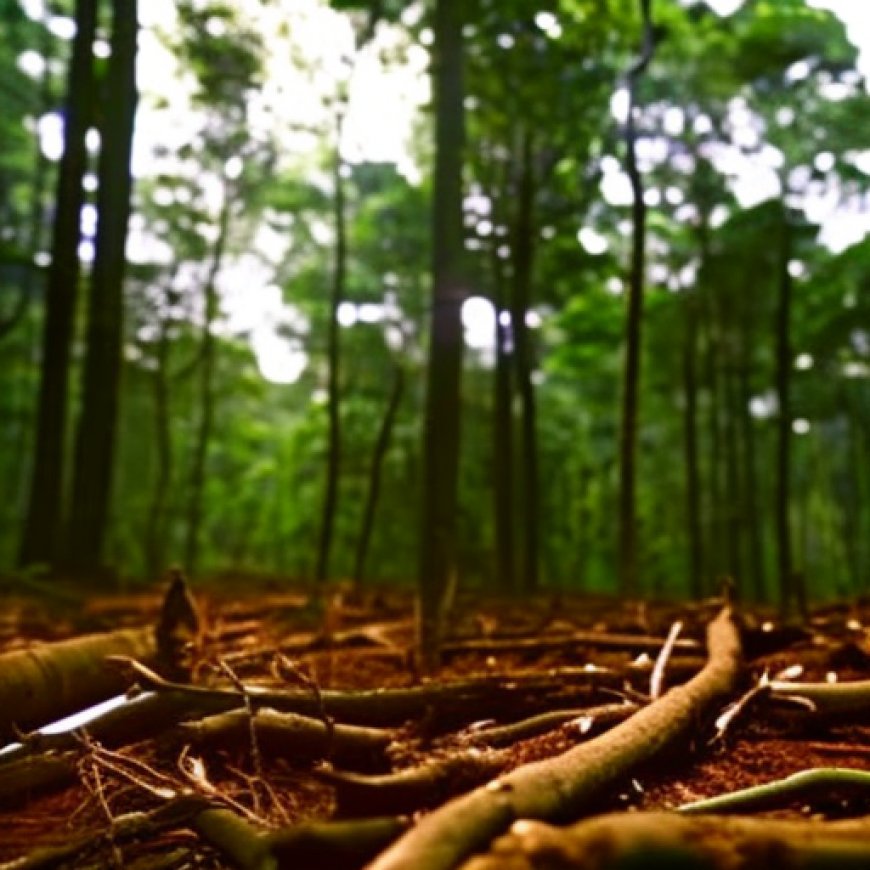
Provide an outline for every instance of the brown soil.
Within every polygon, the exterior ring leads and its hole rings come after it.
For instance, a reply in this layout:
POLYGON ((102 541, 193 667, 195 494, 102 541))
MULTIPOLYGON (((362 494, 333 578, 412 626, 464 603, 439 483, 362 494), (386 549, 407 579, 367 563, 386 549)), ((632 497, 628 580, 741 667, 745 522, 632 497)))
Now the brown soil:
MULTIPOLYGON (((407 595, 384 590, 355 595, 345 589, 335 589, 321 602, 301 592, 243 583, 245 593, 209 592, 197 595, 205 626, 196 655, 193 682, 204 685, 229 685, 217 664, 223 660, 244 683, 278 688, 290 684, 354 690, 417 685, 421 679, 412 666, 412 602, 407 595), (275 651, 281 648, 294 667, 275 668, 275 651)), ((593 665, 609 677, 601 685, 626 686, 630 698, 640 697, 649 690, 650 669, 638 652, 558 640, 582 631, 664 638, 675 618, 685 622, 680 638, 700 640, 716 605, 630 604, 610 600, 559 598, 523 602, 479 599, 461 600, 451 627, 456 641, 505 641, 501 645, 456 649, 433 680, 443 682, 487 674, 536 673, 593 665), (507 643, 520 638, 553 641, 538 648, 507 643)), ((684 803, 773 780, 812 767, 849 767, 870 770, 870 720, 812 722, 796 710, 760 714, 751 707, 716 741, 712 721, 700 722, 691 740, 601 798, 600 810, 672 809, 684 803)), ((83 747, 80 783, 36 797, 0 812, 0 862, 23 857, 38 847, 65 843, 86 832, 107 831, 118 814, 158 807, 161 799, 134 777, 94 764, 83 747)), ((776 674, 799 664, 803 669, 800 680, 849 680, 870 678, 870 605, 857 603, 817 610, 804 630, 781 631, 769 613, 745 612, 746 690, 764 673, 776 674)), ((311 765, 264 757, 255 764, 247 747, 239 751, 197 750, 207 786, 255 814, 266 827, 335 816, 335 791, 311 765)), ((7 597, 0 622, 0 653, 87 632, 155 623, 162 599, 158 592, 133 596, 91 597, 84 605, 61 599, 48 606, 38 598, 7 597)), ((105 847, 66 866, 122 866, 229 867, 193 833, 183 828, 122 845, 119 860, 105 847)), ((393 769, 401 769, 466 748, 479 721, 454 722, 446 732, 430 717, 406 723, 389 753, 393 769)), ((845 793, 823 795, 779 808, 772 814, 783 818, 816 815, 832 818, 870 814, 870 797, 845 793)), ((507 749, 508 768, 562 751, 584 738, 574 723, 519 742, 507 749)), ((159 775, 190 789, 178 767, 178 751, 171 752, 157 739, 116 750, 145 764, 141 780, 153 784, 159 775)), ((675 649, 665 675, 670 684, 686 679, 703 661, 703 650, 675 649)), ((536 710, 499 711, 499 723, 564 705, 557 694, 539 699, 536 710)), ((569 704, 573 707, 606 703, 606 698, 569 704)))

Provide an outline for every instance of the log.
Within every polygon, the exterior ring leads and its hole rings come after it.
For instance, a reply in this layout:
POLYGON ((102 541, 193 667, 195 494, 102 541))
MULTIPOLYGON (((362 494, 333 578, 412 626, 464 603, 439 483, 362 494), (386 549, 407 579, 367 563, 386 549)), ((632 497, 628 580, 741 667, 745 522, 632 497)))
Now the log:
POLYGON ((531 821, 518 821, 507 836, 497 839, 488 855, 474 857, 463 865, 461 870, 532 870, 536 868, 559 868, 563 870, 633 870, 637 868, 682 868, 686 870, 822 870, 828 868, 855 870, 870 867, 870 817, 847 821, 787 820, 740 817, 702 816, 684 817, 665 812, 608 814, 562 829, 531 821))
POLYGON ((52 643, 40 644, 25 650, 18 650, 0 655, 0 740, 6 742, 14 738, 17 733, 46 725, 123 692, 128 682, 113 669, 105 666, 106 657, 119 655, 133 657, 148 662, 152 661, 156 653, 155 629, 147 627, 94 634, 52 643))

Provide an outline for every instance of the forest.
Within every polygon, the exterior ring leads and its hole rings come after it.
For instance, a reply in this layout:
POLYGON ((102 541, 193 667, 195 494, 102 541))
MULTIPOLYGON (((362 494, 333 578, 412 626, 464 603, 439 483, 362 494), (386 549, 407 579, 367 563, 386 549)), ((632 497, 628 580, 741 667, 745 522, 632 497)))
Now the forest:
MULTIPOLYGON (((577 820, 574 805, 703 722, 693 748, 744 738, 746 716, 762 718, 758 771, 813 774, 808 791, 829 786, 829 746, 812 769, 776 767, 783 719, 863 724, 870 709, 870 642, 864 628, 870 582, 870 98, 864 74, 870 34, 821 0, 0 0, 0 586, 8 615, 0 627, 0 732, 18 748, 0 750, 0 807, 75 781, 98 832, 67 837, 24 866, 120 866, 130 789, 172 800, 147 812, 147 836, 186 825, 209 845, 194 862, 184 841, 164 865, 144 854, 140 866, 279 867, 304 854, 322 866, 459 867, 533 866, 620 867, 582 862, 587 835, 643 843, 654 828, 582 830, 575 844, 525 819, 577 820), (141 692, 130 713, 101 713, 85 736, 32 740, 31 730, 129 689, 141 692), (259 749, 291 733, 316 770, 270 773, 259 749), (251 773, 226 765, 213 783, 189 749, 228 741, 249 758, 251 773), (271 829, 299 819, 350 827, 288 835, 271 829), (825 687, 840 675, 859 680, 845 701, 825 687), (741 687, 747 692, 711 725, 715 704, 741 687), (443 804, 402 837, 408 813, 443 804), (511 789, 511 832, 497 800, 511 789), (169 768, 164 739, 186 747, 169 768), (428 772, 422 785, 406 784, 421 759, 428 772), (376 814, 364 823, 322 820, 376 814), (388 692, 370 710, 366 692, 388 692), (810 682, 793 683, 797 661, 810 682)), ((698 766, 629 797, 607 793, 603 809, 663 810, 711 795, 698 766)), ((832 786, 867 789, 864 728, 834 735, 843 757, 832 786)), ((830 843, 864 868, 867 818, 830 824, 830 843)), ((722 758, 710 785, 755 785, 722 758)), ((715 834, 755 842, 759 830, 746 821, 715 834)), ((794 867, 820 866, 810 845, 794 867)), ((20 843, 27 841, 27 817, 14 817, 20 843)))
POLYGON ((859 227, 866 205, 868 97, 843 25, 833 14, 794 0, 748 3, 726 18, 704 4, 659 1, 646 38, 636 2, 472 3, 445 38, 443 79, 420 95, 435 33, 423 4, 179 2, 137 35, 124 5, 100 20, 88 4, 23 4, 4 2, 0 396, 2 415, 0 562, 4 571, 68 572, 126 586, 179 562, 195 577, 237 571, 297 578, 413 583, 420 571, 423 526, 443 525, 444 545, 462 586, 506 590, 627 590, 661 596, 706 595, 728 574, 755 600, 772 601, 798 576, 814 598, 866 591, 870 561, 867 245, 859 227), (413 80, 422 104, 396 107, 410 117, 397 162, 360 158, 367 127, 386 124, 388 94, 364 93, 356 82, 398 89, 413 80), (420 520, 426 487, 438 506, 420 520))

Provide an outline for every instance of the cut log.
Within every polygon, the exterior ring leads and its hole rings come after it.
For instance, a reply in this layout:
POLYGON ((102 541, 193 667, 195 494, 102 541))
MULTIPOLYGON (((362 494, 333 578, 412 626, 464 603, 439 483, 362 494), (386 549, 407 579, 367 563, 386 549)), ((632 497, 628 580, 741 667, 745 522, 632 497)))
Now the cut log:
POLYGON ((19 732, 42 726, 77 712, 124 691, 128 683, 115 669, 106 667, 106 657, 122 655, 151 662, 156 654, 155 629, 148 627, 88 635, 68 640, 38 645, 30 649, 13 651, 0 655, 0 741, 10 741, 19 732))

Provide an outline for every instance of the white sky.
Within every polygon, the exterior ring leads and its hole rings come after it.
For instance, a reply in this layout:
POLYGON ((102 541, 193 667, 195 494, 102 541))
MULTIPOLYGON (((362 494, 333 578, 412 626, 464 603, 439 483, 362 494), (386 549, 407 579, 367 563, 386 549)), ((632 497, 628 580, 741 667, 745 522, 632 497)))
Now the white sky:
MULTIPOLYGON (((323 133, 332 126, 322 100, 338 77, 348 77, 353 33, 344 17, 327 8, 321 0, 278 0, 262 4, 253 0, 239 0, 246 12, 246 24, 275 35, 278 21, 288 22, 287 36, 270 50, 264 86, 253 115, 254 132, 278 136, 287 163, 302 163, 322 146, 323 133), (294 61, 301 52, 315 72, 306 76, 294 61), (316 132, 299 131, 302 125, 316 132)), ((342 145, 343 156, 350 161, 373 160, 394 162, 412 183, 419 179, 419 171, 409 156, 412 125, 429 96, 428 53, 422 46, 403 46, 399 31, 380 28, 376 42, 358 58, 349 83, 350 100, 342 145), (386 67, 377 59, 380 52, 404 52, 406 65, 386 67)), ((254 244, 257 256, 247 255, 230 264, 219 281, 223 294, 223 307, 230 329, 249 331, 262 374, 273 382, 295 381, 308 361, 301 347, 278 334, 280 325, 304 328, 293 308, 285 304, 269 264, 278 262, 286 251, 287 239, 266 231, 257 233, 254 244)), ((161 168, 153 156, 155 145, 177 147, 189 140, 197 122, 189 107, 189 86, 171 53, 160 44, 156 30, 171 32, 177 17, 173 0, 148 0, 140 5, 141 25, 138 77, 143 94, 138 112, 133 165, 135 175, 148 176, 161 168), (169 102, 158 108, 157 95, 169 102)), ((732 149, 717 156, 720 170, 733 172, 735 193, 743 205, 752 205, 778 193, 775 149, 765 149, 758 157, 748 157, 732 149)), ((857 203, 844 205, 828 195, 809 203, 810 218, 823 223, 822 240, 837 251, 861 239, 870 229, 870 214, 857 203)), ((850 38, 861 50, 859 68, 870 81, 870 0, 809 0, 810 5, 833 10, 845 23, 850 38)), ((484 351, 492 346, 493 312, 488 302, 477 296, 467 303, 463 316, 469 345, 484 351)), ((630 186, 618 160, 606 159, 601 193, 612 205, 630 202, 630 186)), ((147 235, 131 232, 129 255, 135 259, 165 258, 168 252, 147 235)), ((39 122, 44 151, 54 158, 59 155, 62 131, 57 117, 46 117, 39 122)), ((592 253, 602 251, 608 242, 590 226, 578 231, 578 242, 592 253)), ((705 0, 719 14, 731 14, 745 0, 705 0)), ((43 14, 43 0, 20 0, 32 18, 43 14)), ((71 36, 64 19, 54 19, 52 30, 71 36)), ((420 15, 420 3, 411 3, 405 13, 410 19, 420 15)), ((38 55, 21 62, 38 75, 38 55)), ((616 115, 625 111, 619 94, 611 104, 616 115)), ((655 142, 646 144, 649 160, 657 159, 655 142)), ((738 129, 749 141, 753 134, 749 122, 738 129)), ((679 126, 678 110, 668 123, 679 126)), ((344 311, 349 323, 353 313, 344 311)), ((200 179, 207 189, 209 179, 200 179)))

